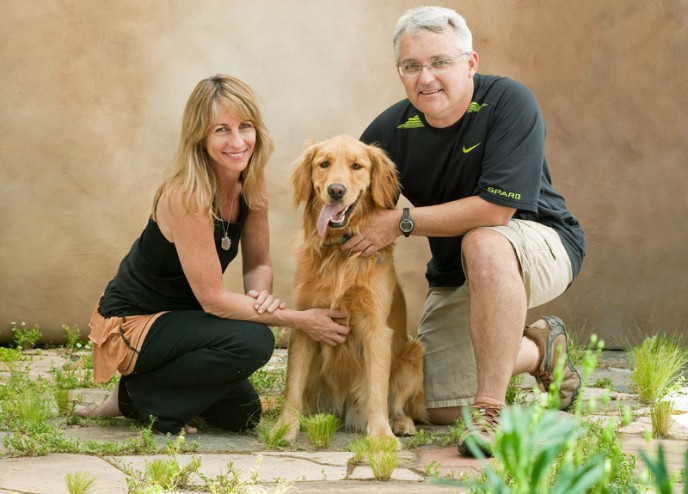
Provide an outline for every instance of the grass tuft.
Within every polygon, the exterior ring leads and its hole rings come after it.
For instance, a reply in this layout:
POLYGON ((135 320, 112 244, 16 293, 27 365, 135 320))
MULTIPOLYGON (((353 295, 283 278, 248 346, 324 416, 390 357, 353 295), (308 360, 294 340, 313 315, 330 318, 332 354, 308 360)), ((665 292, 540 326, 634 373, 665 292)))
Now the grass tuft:
POLYGON ((300 423, 302 429, 313 446, 318 447, 328 447, 335 433, 339 428, 341 424, 338 418, 331 414, 325 414, 320 413, 310 416, 301 416, 300 423))
POLYGON ((665 396, 671 385, 681 377, 684 369, 688 364, 688 353, 684 347, 680 346, 676 338, 662 335, 654 335, 645 339, 640 345, 632 349, 630 353, 633 360, 634 367, 630 377, 633 389, 638 393, 639 400, 646 404, 652 404, 665 396))
POLYGON ((652 426, 652 436, 655 438, 664 438, 668 437, 668 433, 671 423, 671 415, 674 409, 673 402, 666 400, 661 400, 651 405, 650 410, 650 414, 652 426))
POLYGON ((277 425, 276 420, 263 417, 256 428, 256 432, 266 448, 270 450, 288 446, 288 442, 284 438, 288 430, 288 425, 286 424, 277 425))
POLYGON ((95 476, 89 472, 83 472, 79 472, 69 473, 65 475, 65 478, 69 494, 86 494, 89 490, 96 480, 95 476))

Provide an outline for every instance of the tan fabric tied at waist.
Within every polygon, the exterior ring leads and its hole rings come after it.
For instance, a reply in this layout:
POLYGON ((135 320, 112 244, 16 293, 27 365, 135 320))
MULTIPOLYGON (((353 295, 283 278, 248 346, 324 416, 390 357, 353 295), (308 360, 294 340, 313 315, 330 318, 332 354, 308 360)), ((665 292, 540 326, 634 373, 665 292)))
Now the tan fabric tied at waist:
POLYGON ((98 313, 98 305, 96 305, 89 323, 90 330, 89 338, 93 343, 94 382, 103 383, 109 381, 118 370, 121 375, 127 375, 133 372, 143 342, 153 322, 165 312, 161 312, 153 314, 105 318, 98 313))

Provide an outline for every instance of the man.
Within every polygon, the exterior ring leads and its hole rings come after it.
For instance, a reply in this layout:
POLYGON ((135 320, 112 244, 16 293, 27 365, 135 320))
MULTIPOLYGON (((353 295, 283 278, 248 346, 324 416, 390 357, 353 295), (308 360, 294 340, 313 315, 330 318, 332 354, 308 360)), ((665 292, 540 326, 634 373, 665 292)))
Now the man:
POLYGON ((360 139, 383 147, 398 167, 404 195, 415 208, 385 211, 375 216, 361 233, 353 237, 341 247, 369 255, 403 235, 428 236, 432 256, 426 274, 430 287, 418 333, 426 348, 425 369, 426 398, 432 422, 449 425, 461 417, 462 406, 469 405, 476 424, 459 440, 459 453, 469 454, 464 439, 473 434, 488 455, 511 376, 526 372, 533 374, 541 388, 547 391, 553 380, 552 372, 559 358, 567 358, 559 394, 561 409, 567 409, 577 397, 581 379, 567 356, 567 334, 562 320, 550 315, 525 328, 526 310, 552 300, 564 292, 578 273, 585 253, 585 237, 575 217, 567 210, 562 196, 553 189, 544 153, 545 127, 535 96, 524 86, 507 78, 477 74, 479 56, 472 48, 472 36, 463 18, 450 8, 422 7, 408 11, 398 21, 393 43, 399 76, 408 97, 387 109, 370 124, 360 139))

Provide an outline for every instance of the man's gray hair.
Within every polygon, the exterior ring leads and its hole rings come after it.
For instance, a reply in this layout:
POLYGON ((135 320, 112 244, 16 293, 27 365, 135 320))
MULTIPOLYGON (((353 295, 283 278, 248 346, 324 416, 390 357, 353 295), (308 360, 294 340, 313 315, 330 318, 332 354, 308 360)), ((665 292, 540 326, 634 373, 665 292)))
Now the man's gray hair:
POLYGON ((457 47, 462 52, 472 52, 472 34, 468 27, 464 18, 452 9, 440 7, 427 6, 408 10, 397 22, 393 38, 393 47, 395 60, 399 63, 400 50, 399 46, 401 37, 404 33, 412 34, 420 30, 428 30, 437 33, 443 33, 449 25, 454 31, 457 47))

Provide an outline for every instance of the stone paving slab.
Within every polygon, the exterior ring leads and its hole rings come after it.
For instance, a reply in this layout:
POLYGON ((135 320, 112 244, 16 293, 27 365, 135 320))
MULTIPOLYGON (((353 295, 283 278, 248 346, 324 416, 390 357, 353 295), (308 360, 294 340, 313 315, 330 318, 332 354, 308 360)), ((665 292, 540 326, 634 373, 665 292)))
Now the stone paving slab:
MULTIPOLYGON (((299 456, 286 454, 276 455, 268 452, 248 454, 202 454, 202 463, 199 469, 200 473, 209 478, 215 478, 219 475, 225 475, 234 471, 242 482, 254 482, 267 483, 281 481, 287 482, 330 481, 338 481, 347 479, 348 460, 354 455, 350 453, 320 453, 312 457, 304 455, 299 456)), ((122 456, 107 458, 112 464, 119 465, 141 472, 145 471, 145 465, 157 456, 122 456)), ((193 455, 178 455, 177 460, 180 466, 185 467, 192 459, 193 455)))
POLYGON ((94 475, 96 479, 88 494, 103 494, 126 493, 127 489, 126 477, 124 473, 111 465, 108 461, 92 456, 64 454, 51 454, 42 457, 4 458, 0 460, 0 492, 47 494, 69 494, 66 482, 66 475, 70 473, 83 472, 88 472, 94 475))
POLYGON ((469 492, 466 490, 455 487, 435 485, 428 483, 413 483, 391 480, 382 482, 378 481, 350 481, 335 483, 316 482, 312 483, 297 483, 292 486, 293 490, 289 491, 289 494, 372 494, 455 494, 469 492))
MULTIPOLYGON (((289 488, 282 492, 311 494, 325 492, 329 494, 396 493, 461 493, 466 491, 454 486, 432 484, 425 476, 439 475, 446 478, 456 478, 463 473, 478 474, 487 461, 460 457, 453 446, 428 445, 400 452, 399 464, 389 481, 376 481, 370 466, 354 464, 352 453, 346 451, 348 444, 356 438, 355 434, 338 431, 328 450, 317 450, 310 445, 304 434, 300 434, 297 443, 288 451, 266 451, 256 433, 234 433, 202 430, 199 434, 186 436, 186 444, 195 446, 197 453, 178 454, 180 464, 186 464, 195 456, 201 456, 200 472, 209 478, 227 474, 231 467, 244 481, 257 480, 260 484, 246 487, 246 494, 259 493, 261 484, 267 486, 272 482, 281 481, 289 488)), ((1 443, 5 432, 0 432, 0 493, 60 494, 67 491, 65 477, 67 473, 88 471, 96 476, 96 481, 89 494, 128 492, 123 467, 143 471, 147 462, 167 455, 122 456, 101 458, 85 455, 54 454, 35 458, 11 458, 2 456, 6 451, 1 443)), ((586 388, 582 398, 586 401, 593 399, 598 403, 596 413, 603 420, 618 416, 619 405, 629 406, 637 419, 621 430, 623 451, 637 455, 639 450, 655 450, 659 444, 663 444, 671 473, 681 472, 685 465, 685 452, 688 447, 688 388, 677 396, 669 398, 674 402, 674 412, 671 417, 670 439, 654 440, 649 444, 643 439, 644 432, 651 429, 648 407, 639 403, 636 395, 629 392, 630 365, 624 352, 603 352, 602 360, 588 383, 608 380, 613 387, 608 404, 602 406, 599 399, 606 392, 599 388, 586 388)), ((120 442, 138 436, 139 432, 127 419, 117 419, 107 425, 89 421, 80 426, 70 426, 65 431, 66 438, 82 441, 96 440, 120 442)), ((27 365, 33 377, 50 377, 50 370, 69 361, 64 355, 48 352, 36 352, 27 365)), ((72 394, 87 402, 99 403, 109 393, 102 389, 75 390, 72 394)), ((449 428, 440 426, 420 426, 429 437, 449 434, 449 428)), ((521 386, 526 390, 532 389, 536 381, 527 375, 521 386)), ((171 439, 156 434, 153 438, 157 446, 162 447, 171 439)), ((285 360, 285 352, 277 350, 273 364, 278 365, 285 360)), ((0 368, 0 384, 4 374, 0 368)), ((636 465, 643 467, 639 457, 636 465)))

